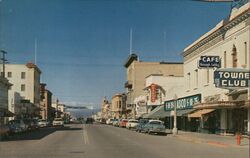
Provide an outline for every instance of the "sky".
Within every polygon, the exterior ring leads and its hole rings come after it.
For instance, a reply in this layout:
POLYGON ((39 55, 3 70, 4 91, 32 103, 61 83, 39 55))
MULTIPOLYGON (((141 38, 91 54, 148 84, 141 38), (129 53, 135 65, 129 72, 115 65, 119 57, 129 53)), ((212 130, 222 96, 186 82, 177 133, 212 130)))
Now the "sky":
POLYGON ((7 58, 10 63, 24 64, 30 61, 35 62, 42 71, 41 78, 41 82, 46 83, 48 88, 61 102, 67 105, 90 106, 96 108, 100 107, 102 97, 107 96, 110 100, 113 94, 125 92, 124 85, 126 81, 126 70, 123 66, 130 52, 130 29, 133 29, 133 38, 132 51, 137 54, 142 61, 156 61, 181 62, 183 61, 181 53, 186 47, 215 26, 218 23, 229 15, 230 11, 230 3, 210 3, 187 0, 109 0, 94 0, 90 1, 84 0, 0 0, 0 49, 7 51, 7 58), (35 56, 35 43, 37 43, 37 52, 35 56))

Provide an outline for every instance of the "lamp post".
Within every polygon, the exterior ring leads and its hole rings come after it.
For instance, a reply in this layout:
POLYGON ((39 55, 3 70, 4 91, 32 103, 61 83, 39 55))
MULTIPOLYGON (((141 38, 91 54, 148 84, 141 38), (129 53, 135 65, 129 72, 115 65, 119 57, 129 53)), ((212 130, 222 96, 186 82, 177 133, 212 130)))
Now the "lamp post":
POLYGON ((174 108, 174 126, 172 130, 173 135, 177 135, 178 131, 177 126, 177 98, 178 98, 176 94, 174 96, 174 103, 175 101, 174 108))

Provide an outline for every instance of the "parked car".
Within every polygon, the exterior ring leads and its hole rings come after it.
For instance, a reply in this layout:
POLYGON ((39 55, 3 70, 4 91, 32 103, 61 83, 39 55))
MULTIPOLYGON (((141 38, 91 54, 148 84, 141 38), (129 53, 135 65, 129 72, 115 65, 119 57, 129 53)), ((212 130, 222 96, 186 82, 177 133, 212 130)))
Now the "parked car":
POLYGON ((153 133, 162 134, 166 134, 165 129, 165 127, 162 121, 158 120, 150 120, 148 123, 143 126, 141 131, 142 131, 149 134, 153 133))
POLYGON ((25 132, 28 131, 28 124, 25 123, 24 120, 20 119, 15 119, 17 120, 10 120, 14 122, 15 122, 15 123, 20 125, 21 129, 21 132, 25 132))
POLYGON ((9 128, 10 130, 10 134, 14 134, 23 132, 23 130, 21 126, 21 123, 15 120, 10 120, 8 123, 9 128))
POLYGON ((140 119, 138 122, 137 126, 135 128, 136 132, 141 132, 144 125, 148 123, 150 121, 147 119, 140 119))
POLYGON ((107 125, 112 125, 114 120, 115 119, 107 119, 106 122, 107 125))
POLYGON ((94 120, 93 118, 89 117, 87 118, 85 123, 88 124, 93 124, 94 120))
POLYGON ((64 122, 62 118, 56 118, 54 119, 52 124, 54 125, 52 126, 64 126, 64 122))
POLYGON ((135 129, 138 124, 138 120, 132 119, 128 120, 128 123, 126 124, 126 128, 131 129, 135 129))
POLYGON ((114 119, 112 123, 113 126, 119 126, 119 120, 118 119, 114 119))
POLYGON ((0 124, 0 141, 2 137, 3 138, 4 138, 9 136, 10 130, 9 126, 6 124, 0 124))
POLYGON ((36 124, 33 119, 24 119, 23 121, 28 127, 29 132, 31 130, 35 130, 37 128, 36 124))
POLYGON ((49 126, 49 122, 47 120, 41 119, 39 120, 38 121, 38 125, 40 128, 49 126))
POLYGON ((122 119, 119 123, 119 127, 125 128, 128 121, 127 119, 122 119))

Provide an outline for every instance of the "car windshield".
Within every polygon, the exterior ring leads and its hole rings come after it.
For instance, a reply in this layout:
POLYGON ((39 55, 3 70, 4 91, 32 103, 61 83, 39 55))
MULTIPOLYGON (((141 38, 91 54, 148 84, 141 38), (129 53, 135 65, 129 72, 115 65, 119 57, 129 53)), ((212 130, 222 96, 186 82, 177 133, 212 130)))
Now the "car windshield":
POLYGON ((0 127, 0 158, 250 158, 250 4, 250 0, 0 0, 0 127))
POLYGON ((150 124, 161 125, 164 123, 157 121, 153 121, 151 122, 150 123, 150 124))
POLYGON ((138 121, 136 120, 133 120, 128 122, 132 123, 138 123, 138 121))

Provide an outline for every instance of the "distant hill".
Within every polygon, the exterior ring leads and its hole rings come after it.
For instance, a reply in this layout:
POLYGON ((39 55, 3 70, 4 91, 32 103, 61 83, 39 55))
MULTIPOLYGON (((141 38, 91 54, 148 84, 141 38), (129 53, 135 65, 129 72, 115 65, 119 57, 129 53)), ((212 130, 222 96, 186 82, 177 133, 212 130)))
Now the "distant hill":
POLYGON ((91 115, 96 113, 102 110, 100 109, 71 109, 66 111, 69 111, 71 114, 72 115, 76 117, 87 117, 91 116, 91 115))

